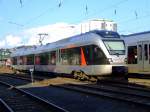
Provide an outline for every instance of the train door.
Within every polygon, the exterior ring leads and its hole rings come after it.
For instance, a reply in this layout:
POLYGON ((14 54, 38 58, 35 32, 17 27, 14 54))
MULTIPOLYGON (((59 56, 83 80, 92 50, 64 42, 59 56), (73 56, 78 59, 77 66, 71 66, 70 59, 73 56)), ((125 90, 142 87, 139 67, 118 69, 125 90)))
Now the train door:
POLYGON ((60 52, 61 54, 60 49, 59 49, 57 50, 56 51, 56 62, 59 66, 60 62, 60 52))
POLYGON ((149 66, 149 57, 150 59, 149 53, 150 55, 149 50, 150 49, 149 46, 150 48, 149 43, 148 41, 141 41, 143 42, 138 42, 138 62, 139 72, 149 72, 150 71, 149 66))

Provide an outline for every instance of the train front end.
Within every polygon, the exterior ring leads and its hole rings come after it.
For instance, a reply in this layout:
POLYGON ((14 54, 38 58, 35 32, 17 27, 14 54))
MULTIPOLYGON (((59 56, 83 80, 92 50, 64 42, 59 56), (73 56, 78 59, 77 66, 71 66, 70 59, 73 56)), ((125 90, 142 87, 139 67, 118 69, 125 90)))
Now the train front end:
POLYGON ((108 71, 105 73, 111 74, 111 76, 116 77, 128 77, 126 76, 128 71, 125 61, 126 57, 126 53, 124 40, 121 39, 119 34, 117 32, 109 31, 98 31, 97 33, 101 38, 100 44, 99 45, 100 47, 103 51, 106 57, 107 63, 104 63, 103 71, 108 71))
POLYGON ((116 39, 112 39, 114 40, 107 39, 109 40, 105 40, 103 41, 107 49, 108 53, 108 60, 110 64, 111 66, 112 64, 112 74, 115 75, 117 74, 118 75, 126 74, 127 72, 127 67, 125 63, 126 56, 125 53, 125 46, 124 41, 119 39, 120 40, 116 39))

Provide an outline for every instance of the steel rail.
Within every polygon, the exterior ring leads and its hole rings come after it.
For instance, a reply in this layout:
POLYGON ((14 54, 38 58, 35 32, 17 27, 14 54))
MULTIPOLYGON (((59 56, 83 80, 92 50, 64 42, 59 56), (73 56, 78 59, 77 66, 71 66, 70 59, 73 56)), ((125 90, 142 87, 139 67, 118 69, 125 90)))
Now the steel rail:
POLYGON ((51 83, 50 87, 51 86, 59 88, 62 88, 68 90, 79 92, 91 95, 98 96, 106 97, 117 100, 128 102, 138 104, 145 106, 146 106, 150 107, 150 102, 146 102, 139 100, 135 100, 133 97, 129 98, 122 96, 116 94, 115 96, 113 92, 113 95, 112 92, 108 91, 100 91, 92 90, 85 88, 78 87, 78 85, 74 86, 64 85, 52 85, 51 83))
POLYGON ((9 87, 12 89, 14 89, 25 95, 27 95, 29 97, 34 99, 34 100, 39 102, 43 104, 48 108, 55 112, 70 112, 66 110, 52 103, 51 103, 48 101, 41 98, 26 91, 22 89, 16 87, 5 82, 1 81, 0 82, 0 83, 9 87))
POLYGON ((2 105, 7 112, 14 112, 12 108, 3 100, 0 98, 0 105, 2 105))

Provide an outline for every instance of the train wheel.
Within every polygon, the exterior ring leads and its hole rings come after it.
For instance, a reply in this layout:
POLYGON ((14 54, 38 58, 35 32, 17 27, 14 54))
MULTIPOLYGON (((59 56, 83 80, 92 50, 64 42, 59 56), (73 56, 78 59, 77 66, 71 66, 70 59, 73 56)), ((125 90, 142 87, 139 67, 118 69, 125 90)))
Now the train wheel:
POLYGON ((89 80, 89 76, 88 76, 84 73, 83 72, 83 76, 85 80, 89 80))
POLYGON ((89 78, 84 72, 80 71, 79 73, 80 77, 79 75, 80 79, 81 80, 89 80, 89 78))
POLYGON ((80 71, 74 71, 73 74, 75 79, 82 80, 82 81, 85 80, 89 80, 89 78, 84 72, 80 71))
POLYGON ((84 79, 85 81, 83 74, 83 72, 79 72, 79 80, 83 81, 84 79))

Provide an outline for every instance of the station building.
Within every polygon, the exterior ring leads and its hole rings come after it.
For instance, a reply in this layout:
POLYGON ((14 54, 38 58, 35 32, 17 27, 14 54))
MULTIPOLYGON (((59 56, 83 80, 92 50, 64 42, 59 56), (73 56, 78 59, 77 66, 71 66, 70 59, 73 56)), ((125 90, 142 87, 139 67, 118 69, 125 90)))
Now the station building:
POLYGON ((81 33, 83 33, 93 30, 104 30, 115 31, 116 33, 117 29, 117 23, 111 20, 103 19, 96 19, 88 21, 82 23, 81 26, 81 33))

